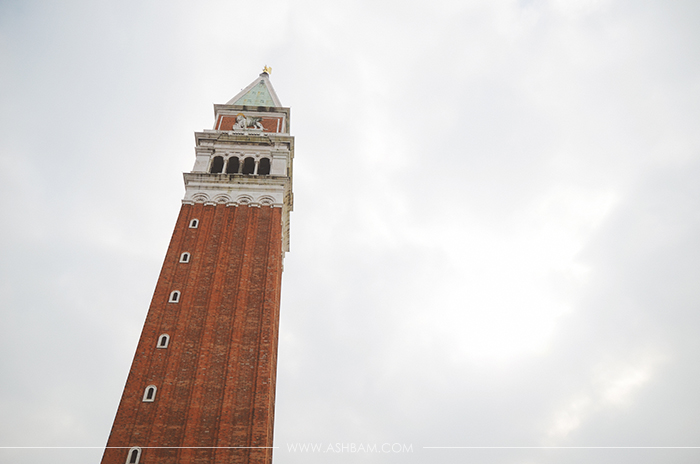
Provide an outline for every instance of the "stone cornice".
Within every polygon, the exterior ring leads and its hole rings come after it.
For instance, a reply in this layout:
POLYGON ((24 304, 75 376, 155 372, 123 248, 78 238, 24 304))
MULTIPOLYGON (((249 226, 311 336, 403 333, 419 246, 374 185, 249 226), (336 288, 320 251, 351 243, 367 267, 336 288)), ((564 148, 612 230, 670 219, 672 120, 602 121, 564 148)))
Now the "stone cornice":
POLYGON ((265 133, 256 134, 252 133, 245 135, 231 131, 205 130, 206 131, 195 132, 195 142, 197 146, 210 146, 216 143, 241 144, 249 145, 270 146, 274 146, 278 144, 287 144, 291 150, 294 146, 294 137, 285 134, 265 133))
POLYGON ((289 251, 289 214, 293 209, 293 195, 291 189, 291 178, 284 176, 256 176, 237 174, 214 174, 193 172, 183 174, 186 192, 182 202, 186 204, 202 203, 206 205, 224 204, 228 206, 275 207, 282 208, 282 242, 283 251, 289 251))

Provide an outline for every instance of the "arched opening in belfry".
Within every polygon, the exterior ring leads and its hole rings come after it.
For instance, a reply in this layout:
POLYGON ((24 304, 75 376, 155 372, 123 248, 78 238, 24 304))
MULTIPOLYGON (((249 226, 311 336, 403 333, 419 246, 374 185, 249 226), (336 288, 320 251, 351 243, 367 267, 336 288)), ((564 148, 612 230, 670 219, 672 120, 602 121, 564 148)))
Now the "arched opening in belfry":
POLYGON ((220 173, 223 171, 223 167, 224 163, 223 157, 219 156, 215 156, 212 161, 210 169, 210 173, 220 173))
POLYGON ((234 174, 238 173, 239 167, 239 159, 236 157, 230 157, 227 162, 226 169, 226 173, 229 174, 234 174))
POLYGON ((269 158, 261 158, 259 162, 258 170, 258 174, 261 175, 269 175, 270 173, 270 162, 269 158))
POLYGON ((254 174, 255 170, 255 162, 254 158, 250 157, 244 159, 242 174, 254 174))

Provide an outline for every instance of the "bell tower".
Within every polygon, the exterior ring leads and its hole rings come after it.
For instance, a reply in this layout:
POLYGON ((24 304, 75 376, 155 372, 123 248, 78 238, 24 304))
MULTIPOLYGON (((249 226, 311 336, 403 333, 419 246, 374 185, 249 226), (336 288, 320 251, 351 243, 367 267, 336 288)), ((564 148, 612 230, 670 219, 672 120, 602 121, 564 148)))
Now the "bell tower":
POLYGON ((195 133, 196 160, 192 171, 184 174, 185 195, 102 460, 102 464, 209 463, 271 463, 272 455, 279 312, 283 256, 289 249, 289 215, 293 205, 292 178, 294 139, 290 134, 290 109, 282 106, 269 80, 270 69, 266 67, 259 77, 224 105, 214 105, 215 119, 213 129, 195 133))

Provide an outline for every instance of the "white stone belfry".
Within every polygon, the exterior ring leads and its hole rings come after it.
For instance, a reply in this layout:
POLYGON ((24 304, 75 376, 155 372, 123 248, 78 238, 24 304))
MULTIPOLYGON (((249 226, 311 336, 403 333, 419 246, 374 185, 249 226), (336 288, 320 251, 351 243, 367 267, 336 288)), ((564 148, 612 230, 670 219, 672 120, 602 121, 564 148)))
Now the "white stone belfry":
POLYGON ((293 207, 292 182, 292 163, 294 155, 294 139, 290 134, 290 109, 282 106, 269 80, 269 75, 264 71, 259 77, 224 105, 214 105, 215 119, 214 129, 195 133, 196 145, 196 160, 192 172, 184 174, 186 192, 182 203, 226 204, 233 207, 241 205, 282 208, 283 251, 289 251, 289 215, 293 207))

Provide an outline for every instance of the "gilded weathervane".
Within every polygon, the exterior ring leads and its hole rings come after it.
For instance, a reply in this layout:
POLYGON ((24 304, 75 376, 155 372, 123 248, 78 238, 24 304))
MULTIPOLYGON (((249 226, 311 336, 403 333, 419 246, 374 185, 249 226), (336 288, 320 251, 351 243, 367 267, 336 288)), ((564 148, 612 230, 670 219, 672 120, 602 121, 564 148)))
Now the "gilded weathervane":
POLYGON ((263 73, 270 74, 271 74, 272 68, 265 65, 263 69, 263 73))

